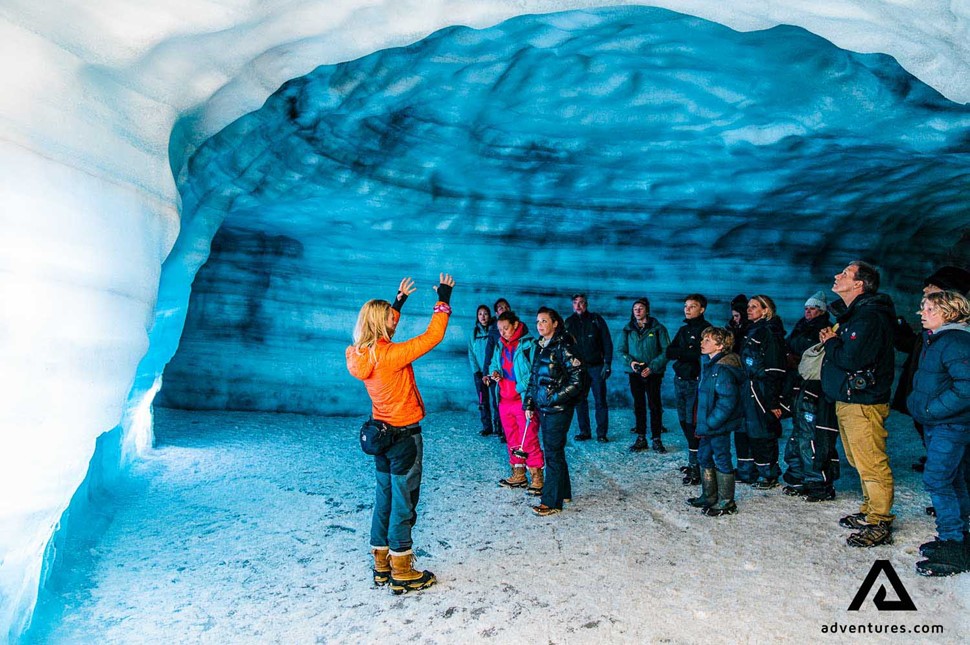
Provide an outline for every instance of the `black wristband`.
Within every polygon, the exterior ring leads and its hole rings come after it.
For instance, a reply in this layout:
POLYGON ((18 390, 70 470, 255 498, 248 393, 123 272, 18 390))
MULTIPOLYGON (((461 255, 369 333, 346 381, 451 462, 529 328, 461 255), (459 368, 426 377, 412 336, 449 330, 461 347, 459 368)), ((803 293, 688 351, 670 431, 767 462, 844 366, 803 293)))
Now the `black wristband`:
POLYGON ((450 304, 450 299, 453 287, 442 283, 440 283, 437 290, 437 294, 438 300, 446 304, 450 304))
POLYGON ((404 304, 408 297, 408 295, 404 293, 399 291, 392 306, 392 308, 400 312, 404 304))

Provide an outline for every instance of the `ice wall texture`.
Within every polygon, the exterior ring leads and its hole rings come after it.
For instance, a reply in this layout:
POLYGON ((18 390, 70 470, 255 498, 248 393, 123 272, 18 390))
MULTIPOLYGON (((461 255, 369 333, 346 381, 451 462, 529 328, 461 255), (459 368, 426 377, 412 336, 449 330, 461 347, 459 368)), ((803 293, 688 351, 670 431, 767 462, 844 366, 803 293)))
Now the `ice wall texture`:
MULTIPOLYGON (((196 146, 240 116, 259 107, 281 84, 321 66, 354 59, 379 50, 412 43, 440 28, 457 24, 486 28, 512 16, 609 4, 587 0, 468 1, 464 0, 284 0, 199 2, 138 0, 6 0, 0 4, 0 70, 0 228, 0 389, 6 394, 0 410, 0 642, 16 636, 29 618, 38 586, 58 549, 50 539, 57 526, 85 526, 83 479, 95 486, 119 474, 120 464, 151 442, 150 404, 158 378, 177 345, 192 276, 208 254, 213 232, 204 220, 183 220, 171 168, 179 169, 196 146), (159 287, 160 265, 167 256, 164 278, 159 287), (152 344, 145 355, 148 329, 152 344)), ((746 31, 796 23, 852 51, 890 53, 909 70, 953 100, 970 101, 970 43, 965 30, 970 6, 945 0, 845 0, 807 4, 790 0, 662 0, 654 2, 746 31)))
MULTIPOLYGON (((949 102, 886 56, 849 53, 801 29, 787 26, 749 34, 661 9, 626 8, 516 19, 487 30, 450 28, 407 48, 388 50, 346 64, 322 67, 285 85, 262 107, 209 140, 191 159, 182 189, 185 216, 225 219, 195 284, 179 351, 166 370, 160 401, 172 406, 347 414, 366 413, 361 390, 345 372, 343 356, 357 309, 368 297, 390 297, 400 275, 413 275, 428 284, 441 268, 457 275, 456 314, 444 349, 421 361, 425 400, 436 407, 471 405, 473 392, 462 350, 477 305, 505 295, 528 321, 541 303, 569 312, 569 293, 587 291, 593 308, 607 316, 617 336, 635 296, 649 295, 656 316, 676 330, 684 294, 698 290, 712 298, 711 319, 723 322, 736 292, 771 294, 792 324, 809 294, 831 286, 831 276, 852 258, 867 257, 884 267, 887 285, 911 283, 957 253, 966 262, 970 169, 970 109, 949 102)), ((408 304, 411 323, 398 333, 413 334, 426 322, 431 293, 408 304)), ((626 392, 625 380, 613 380, 617 396, 626 392)))

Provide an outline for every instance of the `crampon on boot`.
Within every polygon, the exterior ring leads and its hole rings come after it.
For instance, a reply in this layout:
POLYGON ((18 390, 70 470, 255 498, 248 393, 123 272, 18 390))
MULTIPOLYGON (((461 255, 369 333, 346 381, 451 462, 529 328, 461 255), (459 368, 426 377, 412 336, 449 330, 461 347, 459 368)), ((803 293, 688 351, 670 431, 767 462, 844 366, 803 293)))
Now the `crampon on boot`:
POLYGON ((375 585, 380 586, 386 585, 390 580, 391 568, 389 560, 389 551, 388 547, 372 547, 371 551, 374 559, 373 570, 373 578, 375 585))
POLYGON ((431 586, 436 583, 436 578, 431 571, 418 571, 413 568, 414 555, 411 549, 401 553, 389 551, 391 572, 390 573, 390 590, 397 595, 411 591, 421 590, 431 586))
POLYGON ((500 487, 513 489, 520 488, 526 488, 528 485, 528 481, 526 477, 526 470, 525 466, 513 466, 513 472, 510 477, 500 480, 499 483, 500 487))
POLYGON ((528 468, 531 478, 531 482, 527 489, 527 493, 534 496, 540 496, 544 485, 542 468, 528 468))

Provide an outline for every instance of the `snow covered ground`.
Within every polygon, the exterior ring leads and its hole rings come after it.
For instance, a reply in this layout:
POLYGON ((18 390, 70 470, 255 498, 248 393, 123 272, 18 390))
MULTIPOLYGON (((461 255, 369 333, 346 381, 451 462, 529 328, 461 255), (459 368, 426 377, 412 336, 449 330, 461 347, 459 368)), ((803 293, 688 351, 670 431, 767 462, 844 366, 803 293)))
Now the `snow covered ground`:
MULTIPOLYGON (((670 454, 629 454, 631 410, 613 411, 611 444, 571 444, 567 449, 575 497, 562 515, 536 519, 525 494, 496 488, 496 481, 506 474, 504 448, 493 438, 479 438, 474 413, 432 413, 425 421, 425 476, 415 541, 420 567, 435 571, 440 584, 426 591, 396 597, 370 583, 368 536, 372 494, 372 465, 355 444, 359 420, 256 413, 191 412, 157 409, 158 448, 136 467, 132 484, 108 505, 106 530, 95 543, 73 543, 65 572, 54 582, 55 594, 42 599, 28 643, 347 643, 396 642, 456 643, 931 642, 966 642, 970 575, 927 580, 914 574, 918 545, 934 535, 933 522, 922 510, 929 501, 910 465, 920 451, 908 418, 891 416, 890 451, 898 480, 896 545, 869 550, 847 548, 837 518, 856 509, 859 487, 855 472, 846 467, 836 502, 814 504, 738 485, 739 515, 714 519, 703 516, 683 502, 695 489, 682 486, 677 468, 687 454, 679 430, 664 435, 670 454), (846 610, 876 558, 890 560, 916 605, 918 612, 878 612, 871 602, 878 583, 859 613, 846 610), (826 636, 821 629, 833 625, 943 625, 943 636, 826 636)), ((677 428, 675 416, 667 412, 666 426, 677 428)))

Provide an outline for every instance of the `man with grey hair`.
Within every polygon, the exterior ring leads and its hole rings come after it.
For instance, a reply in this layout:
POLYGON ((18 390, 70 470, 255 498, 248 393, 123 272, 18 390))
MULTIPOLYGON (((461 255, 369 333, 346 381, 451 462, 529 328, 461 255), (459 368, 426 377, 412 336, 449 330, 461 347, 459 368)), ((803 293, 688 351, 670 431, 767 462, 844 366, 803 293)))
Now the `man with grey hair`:
POLYGON ((870 547, 892 543, 891 527, 894 484, 887 454, 885 420, 889 413, 890 392, 894 374, 893 333, 895 310, 891 298, 878 292, 880 277, 874 266, 862 261, 853 261, 836 275, 832 289, 843 302, 833 304, 838 325, 820 330, 819 338, 824 344, 825 354, 821 370, 822 389, 828 398, 835 401, 840 434, 847 460, 859 473, 863 494, 860 512, 842 518, 839 525, 858 530, 846 539, 849 546, 870 547))

